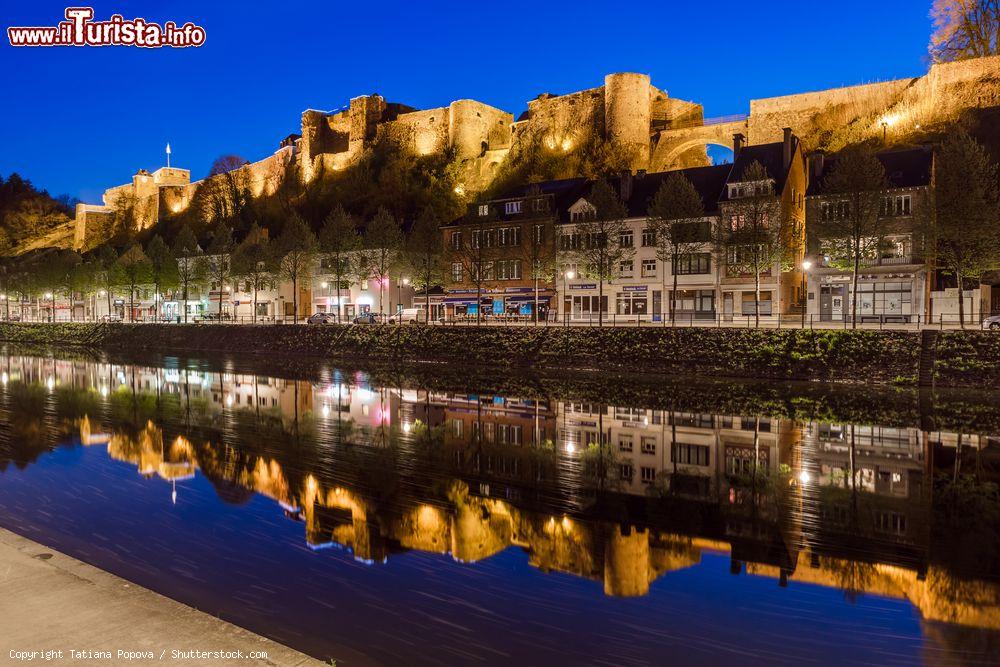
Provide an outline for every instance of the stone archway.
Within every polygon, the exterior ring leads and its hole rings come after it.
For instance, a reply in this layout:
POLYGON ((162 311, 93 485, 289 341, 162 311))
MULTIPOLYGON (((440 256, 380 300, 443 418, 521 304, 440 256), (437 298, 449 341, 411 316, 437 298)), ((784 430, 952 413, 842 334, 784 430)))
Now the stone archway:
POLYGON ((650 171, 665 171, 691 165, 683 165, 680 157, 693 149, 713 145, 731 148, 733 144, 733 135, 740 133, 746 136, 748 132, 748 122, 746 118, 741 117, 735 120, 726 119, 721 122, 711 119, 706 119, 703 124, 690 127, 661 130, 657 135, 650 159, 650 171))

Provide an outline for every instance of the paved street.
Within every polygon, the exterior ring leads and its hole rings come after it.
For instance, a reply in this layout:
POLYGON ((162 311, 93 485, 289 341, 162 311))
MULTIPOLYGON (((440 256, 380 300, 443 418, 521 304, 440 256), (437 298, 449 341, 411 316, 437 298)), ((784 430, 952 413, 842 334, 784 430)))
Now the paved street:
POLYGON ((253 665, 287 667, 324 664, 303 654, 167 598, 0 528, 0 664, 29 664, 153 665, 253 665), (172 656, 172 652, 193 650, 220 651, 221 655, 192 659, 172 656), (70 651, 110 651, 111 659, 92 653, 83 659, 72 659, 70 651), (64 656, 47 661, 46 655, 31 652, 61 651, 64 656), (132 652, 131 659, 118 655, 119 650, 132 652), (242 652, 243 659, 225 656, 242 652), (139 656, 150 651, 153 659, 139 656))

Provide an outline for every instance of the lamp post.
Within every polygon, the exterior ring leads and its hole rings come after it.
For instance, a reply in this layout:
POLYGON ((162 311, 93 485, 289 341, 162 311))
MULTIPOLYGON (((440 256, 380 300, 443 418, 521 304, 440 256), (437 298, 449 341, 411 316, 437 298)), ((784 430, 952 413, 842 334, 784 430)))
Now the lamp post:
POLYGON ((45 294, 45 298, 50 301, 50 310, 49 321, 50 323, 54 322, 54 311, 55 307, 54 302, 54 293, 49 292, 45 294))
MULTIPOLYGON (((401 313, 403 309, 402 310, 401 295, 401 286, 405 285, 409 285, 409 278, 400 278, 397 282, 397 300, 396 309, 397 313, 401 313)), ((398 321, 397 324, 401 323, 401 321, 398 321)))
POLYGON ((884 121, 880 124, 882 125, 883 133, 883 144, 885 144, 887 140, 887 130, 889 125, 888 122, 884 121))
POLYGON ((803 330, 805 327, 807 304, 807 299, 808 299, 806 291, 807 285, 807 273, 812 266, 812 260, 804 259, 801 266, 802 270, 801 286, 800 291, 800 297, 802 301, 802 326, 803 330))
POLYGON ((575 273, 571 270, 563 271, 564 285, 563 299, 564 321, 564 326, 568 327, 568 321, 569 311, 566 307, 566 304, 569 297, 568 290, 567 281, 575 278, 575 273))

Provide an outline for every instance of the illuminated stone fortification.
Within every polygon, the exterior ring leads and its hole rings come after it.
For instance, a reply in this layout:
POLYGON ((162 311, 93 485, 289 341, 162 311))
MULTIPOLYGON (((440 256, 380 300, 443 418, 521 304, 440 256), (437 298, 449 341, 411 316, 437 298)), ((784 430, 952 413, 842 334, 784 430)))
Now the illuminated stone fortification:
MULTIPOLYGON (((448 150, 459 165, 459 191, 471 196, 488 185, 506 160, 516 160, 520 148, 569 154, 599 137, 634 170, 661 171, 709 164, 706 145, 731 146, 734 133, 744 134, 751 145, 782 140, 782 129, 790 126, 808 149, 822 148, 834 150, 878 135, 900 140, 970 108, 1000 107, 1000 56, 936 65, 920 77, 750 101, 749 116, 705 120, 701 104, 676 99, 651 84, 648 74, 609 73, 600 87, 562 95, 542 94, 527 103, 528 108, 516 121, 511 113, 474 100, 457 100, 444 107, 420 110, 388 101, 376 94, 353 98, 347 107, 332 111, 306 110, 302 115, 299 135, 289 135, 275 154, 243 167, 254 195, 271 193, 289 173, 307 182, 321 174, 348 168, 380 139, 387 139, 414 156, 443 155, 448 150)), ((130 183, 106 190, 102 205, 78 205, 74 244, 82 249, 99 243, 121 195, 134 195, 140 229, 189 206, 199 182, 191 182, 188 169, 166 168, 150 173, 141 169, 130 183)))

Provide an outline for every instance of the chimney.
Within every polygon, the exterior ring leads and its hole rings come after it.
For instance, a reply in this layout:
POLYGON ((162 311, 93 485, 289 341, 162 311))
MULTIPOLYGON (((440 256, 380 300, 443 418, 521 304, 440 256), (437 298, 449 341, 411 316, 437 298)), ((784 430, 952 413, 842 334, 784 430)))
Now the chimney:
POLYGON ((631 170, 624 170, 620 176, 620 186, 619 193, 623 203, 627 203, 632 196, 633 186, 633 176, 631 170))
POLYGON ((784 128, 783 131, 784 135, 783 140, 783 168, 786 172, 791 165, 792 155, 792 148, 793 134, 791 128, 784 128))
POLYGON ((817 151, 810 155, 809 159, 810 163, 810 178, 813 180, 817 180, 821 178, 825 167, 825 153, 821 151, 817 151))
POLYGON ((744 134, 740 133, 737 133, 733 135, 734 164, 739 157, 741 152, 744 147, 746 142, 746 138, 744 134))

